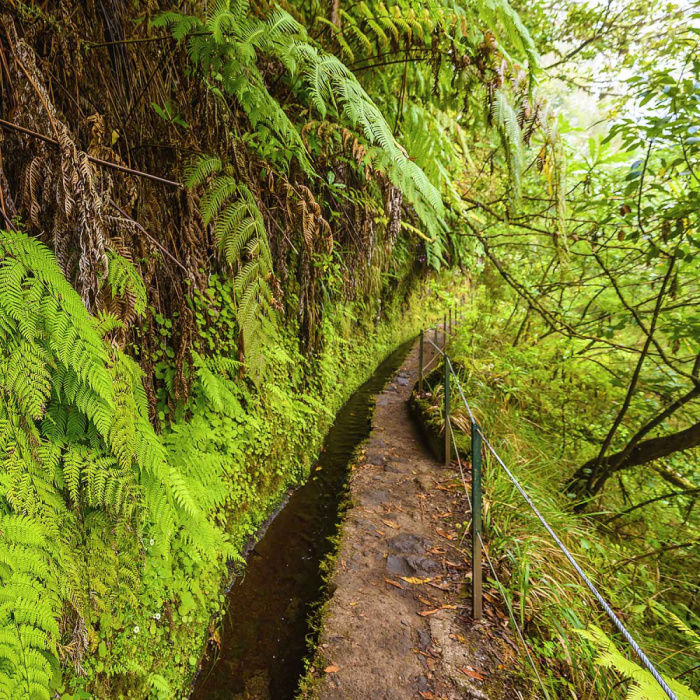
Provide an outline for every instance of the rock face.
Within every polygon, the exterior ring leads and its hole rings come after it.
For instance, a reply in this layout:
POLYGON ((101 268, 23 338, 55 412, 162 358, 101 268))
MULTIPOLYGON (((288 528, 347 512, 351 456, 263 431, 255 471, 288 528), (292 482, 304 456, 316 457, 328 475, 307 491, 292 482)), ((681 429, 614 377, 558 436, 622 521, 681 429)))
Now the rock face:
POLYGON ((517 675, 516 647, 504 629, 502 611, 490 607, 485 620, 477 624, 470 621, 467 591, 469 567, 464 550, 470 540, 456 530, 456 524, 468 520, 468 507, 457 473, 440 465, 429 452, 411 418, 407 402, 417 377, 417 351, 415 347, 401 370, 377 399, 372 433, 365 447, 364 458, 355 466, 351 481, 352 506, 348 511, 330 589, 333 593, 325 614, 318 647, 323 660, 309 696, 323 699, 372 700, 460 698, 503 700, 528 697, 528 686, 517 675))

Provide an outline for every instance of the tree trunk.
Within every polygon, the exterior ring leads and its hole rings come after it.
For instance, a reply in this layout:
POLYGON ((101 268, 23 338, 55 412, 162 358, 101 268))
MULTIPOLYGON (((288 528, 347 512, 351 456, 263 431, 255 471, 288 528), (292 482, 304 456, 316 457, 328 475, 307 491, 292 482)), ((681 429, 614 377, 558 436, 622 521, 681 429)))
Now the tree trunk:
POLYGON ((667 456, 676 452, 694 448, 700 445, 700 421, 685 430, 672 434, 653 438, 640 442, 625 455, 625 450, 606 456, 599 464, 597 458, 593 458, 578 468, 567 484, 567 492, 574 497, 576 504, 575 509, 579 511, 583 509, 587 500, 598 493, 604 485, 608 478, 617 472, 647 463, 667 456))
POLYGON ((339 11, 340 7, 340 0, 331 0, 329 11, 329 21, 339 29, 341 28, 340 21, 340 16, 339 11))

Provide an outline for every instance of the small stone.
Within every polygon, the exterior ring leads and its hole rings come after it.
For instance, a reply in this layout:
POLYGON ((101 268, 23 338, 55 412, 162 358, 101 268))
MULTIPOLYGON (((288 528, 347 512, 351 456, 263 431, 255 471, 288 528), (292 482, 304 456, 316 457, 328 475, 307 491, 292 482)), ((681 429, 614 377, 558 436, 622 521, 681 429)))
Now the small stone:
POLYGON ((428 679, 424 676, 420 676, 417 680, 416 684, 418 692, 426 692, 430 690, 430 685, 429 687, 428 679))

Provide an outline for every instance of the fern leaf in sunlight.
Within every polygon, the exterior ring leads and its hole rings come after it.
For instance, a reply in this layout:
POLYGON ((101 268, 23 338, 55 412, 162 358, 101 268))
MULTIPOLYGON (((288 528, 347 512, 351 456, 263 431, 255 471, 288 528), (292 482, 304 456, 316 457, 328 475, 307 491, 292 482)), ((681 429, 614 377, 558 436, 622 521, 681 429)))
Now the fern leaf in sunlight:
MULTIPOLYGON (((649 671, 622 655, 612 640, 599 628, 590 624, 586 630, 581 629, 576 631, 594 646, 598 655, 596 661, 599 665, 616 671, 631 682, 627 696, 628 700, 667 700, 667 695, 654 678, 649 671)), ((699 696, 686 686, 674 679, 664 678, 666 682, 680 700, 699 700, 699 696)))

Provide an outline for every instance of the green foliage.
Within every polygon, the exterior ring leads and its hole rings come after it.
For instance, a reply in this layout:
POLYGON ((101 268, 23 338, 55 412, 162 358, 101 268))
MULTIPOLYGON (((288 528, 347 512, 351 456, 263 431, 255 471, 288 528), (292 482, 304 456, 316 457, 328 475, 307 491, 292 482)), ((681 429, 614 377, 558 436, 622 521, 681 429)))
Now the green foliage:
MULTIPOLYGON (((589 520, 573 513, 563 489, 567 478, 585 456, 598 448, 608 429, 606 409, 623 401, 626 385, 600 365, 591 363, 578 350, 585 343, 550 335, 535 342, 522 342, 527 320, 514 313, 512 298, 493 276, 486 276, 487 285, 474 292, 472 305, 451 346, 451 355, 477 419, 492 443, 574 556, 620 615, 641 646, 666 677, 684 676, 694 688, 698 621, 692 607, 697 576, 693 548, 673 549, 673 544, 697 541, 698 523, 693 492, 683 498, 681 487, 669 488, 667 470, 691 480, 697 466, 692 454, 676 454, 660 470, 646 469, 620 475, 597 504, 597 514, 589 520), (643 506, 625 514, 631 503, 643 506), (676 489, 676 498, 663 498, 676 489)), ((508 583, 500 593, 509 597, 540 664, 540 674, 556 696, 569 692, 617 696, 615 674, 596 672, 594 648, 582 643, 575 631, 590 624, 609 631, 610 623, 497 463, 487 457, 485 468, 485 532, 491 558, 502 562, 508 583), (563 665, 569 670, 563 675, 552 670, 563 665)), ((470 424, 465 409, 455 407, 452 424, 468 432, 470 424)), ((632 410, 634 416, 659 407, 649 401, 632 410)))
POLYGON ((32 518, 20 515, 6 514, 0 520, 0 530, 3 536, 0 542, 0 680, 0 698, 49 699, 49 687, 58 668, 56 643, 59 637, 59 628, 56 619, 60 609, 57 573, 51 571, 52 557, 43 526, 32 518))
MULTIPOLYGON (((438 126, 428 114, 439 110, 442 120, 471 129, 473 136, 484 126, 471 117, 469 102, 453 99, 461 86, 470 91, 474 81, 467 65, 480 64, 497 43, 501 65, 492 67, 498 78, 481 74, 480 79, 487 84, 488 123, 495 123, 504 154, 515 204, 519 202, 524 156, 522 132, 528 103, 532 101, 539 60, 532 38, 519 16, 506 0, 482 0, 466 6, 434 0, 421 10, 411 2, 393 2, 388 8, 384 2, 361 2, 340 11, 342 29, 326 20, 321 20, 339 46, 342 58, 363 69, 374 60, 379 68, 391 74, 393 62, 404 75, 382 79, 375 75, 371 81, 372 93, 380 95, 382 104, 394 105, 407 86, 409 71, 411 76, 411 100, 396 103, 398 125, 404 117, 404 111, 421 110, 428 118, 421 122, 411 119, 403 124, 404 140, 411 155, 426 173, 435 168, 435 163, 419 158, 424 145, 434 140, 438 126), (453 69, 442 73, 443 55, 449 52, 456 54, 453 69), (509 106, 514 97, 518 104, 517 111, 509 106), (523 63, 527 64, 527 75, 520 69, 523 63), (524 83, 528 84, 527 94, 522 94, 524 83), (411 60, 401 65, 403 55, 411 60), (386 64, 380 57, 390 56, 386 64), (422 55, 424 63, 415 58, 422 55), (393 60, 394 51, 399 60, 393 60)), ((444 163, 439 175, 431 171, 428 177, 434 185, 442 180, 441 194, 452 204, 455 187, 465 169, 463 163, 451 162, 448 168, 444 163)), ((440 144, 445 149, 435 153, 438 163, 459 143, 465 145, 464 137, 451 135, 440 144)), ((415 205, 421 222, 428 227, 432 238, 440 230, 431 220, 431 211, 421 211, 420 203, 415 205)), ((402 181, 400 185, 405 194, 408 190, 402 181)))
POLYGON ((354 62, 358 53, 379 54, 389 46, 402 47, 408 45, 429 45, 435 35, 444 33, 456 42, 471 38, 473 29, 470 25, 477 19, 500 38, 502 34, 518 58, 529 61, 531 71, 537 68, 539 60, 533 40, 527 28, 507 0, 480 0, 466 7, 457 3, 433 0, 418 8, 414 2, 399 0, 388 5, 384 2, 361 2, 339 11, 344 26, 342 30, 327 20, 320 18, 331 30, 339 43, 343 57, 354 62))
POLYGON ((519 15, 511 6, 508 0, 481 0, 476 3, 477 11, 481 18, 485 20, 490 29, 498 36, 503 33, 498 30, 502 27, 506 37, 519 56, 526 58, 529 62, 531 81, 535 78, 539 64, 539 58, 535 44, 530 33, 523 23, 519 15))
POLYGON ((432 184, 421 169, 408 156, 398 143, 384 117, 354 75, 337 57, 321 52, 311 45, 299 42, 292 47, 293 55, 300 66, 308 88, 311 101, 322 117, 326 118, 327 110, 338 102, 342 105, 342 113, 353 126, 360 125, 368 142, 381 148, 381 157, 376 164, 386 168, 409 201, 420 204, 422 199, 439 214, 442 210, 442 201, 440 193, 432 184))
MULTIPOLYGON (((596 663, 606 668, 613 669, 626 679, 632 682, 626 696, 628 700, 664 700, 668 697, 648 670, 644 669, 621 653, 605 633, 596 626, 590 625, 587 630, 578 630, 579 634, 590 642, 596 649, 598 653, 596 663)), ((699 696, 686 686, 681 683, 670 678, 664 678, 666 682, 679 700, 697 700, 699 696)))
POLYGON ((142 315, 146 307, 146 290, 142 279, 131 262, 124 257, 113 251, 108 251, 108 274, 107 281, 111 288, 113 295, 117 294, 123 297, 128 295, 132 297, 134 309, 137 315, 142 315))
POLYGON ((491 116, 501 141, 504 151, 512 188, 512 197, 514 205, 519 205, 522 197, 522 173, 524 166, 524 157, 521 131, 518 122, 516 112, 509 102, 507 95, 503 90, 496 90, 491 108, 491 116))
POLYGON ((191 168, 188 177, 188 186, 193 187, 202 184, 206 177, 216 173, 208 187, 202 202, 202 215, 205 226, 214 220, 214 232, 220 249, 227 263, 234 271, 235 305, 237 322, 241 332, 247 367, 252 377, 258 381, 264 370, 263 344, 275 333, 275 315, 273 307, 273 297, 269 282, 272 272, 272 263, 267 234, 262 216, 254 197, 247 186, 238 182, 232 175, 221 174, 222 166, 218 159, 203 155, 191 168))
MULTIPOLYGON (((274 143, 278 146, 270 156, 277 158, 283 153, 289 162, 294 155, 308 174, 312 175, 305 147, 295 127, 278 103, 268 92, 258 68, 256 51, 275 57, 293 78, 300 77, 308 92, 308 101, 324 118, 330 109, 354 125, 360 126, 367 141, 378 146, 377 165, 386 169, 408 198, 419 207, 428 206, 439 214, 442 209, 441 195, 399 145, 383 115, 351 71, 335 56, 319 49, 309 38, 303 28, 286 12, 277 9, 264 21, 250 15, 248 2, 221 2, 213 5, 206 17, 201 19, 178 13, 164 13, 153 22, 157 26, 170 26, 175 38, 187 37, 191 59, 207 73, 213 73, 220 77, 226 94, 234 94, 251 121, 252 128, 265 135, 271 130, 274 143)), ((216 159, 203 159, 201 166, 203 176, 209 167, 215 168, 216 159)))
MULTIPOLYGON (((218 0, 159 14, 152 25, 169 28, 182 49, 164 55, 161 31, 145 37, 138 4, 124 4, 109 28, 72 25, 51 15, 51 3, 16 10, 26 42, 36 44, 41 62, 63 61, 59 71, 46 70, 46 95, 64 94, 52 80, 82 88, 92 66, 43 49, 57 32, 87 51, 103 51, 100 92, 119 105, 109 86, 139 86, 126 124, 93 125, 89 147, 111 150, 151 172, 172 172, 174 153, 201 153, 187 173, 190 192, 165 198, 114 180, 132 208, 188 272, 150 254, 133 230, 121 240, 105 226, 106 268, 99 271, 99 304, 127 311, 91 317, 45 247, 20 233, 0 235, 0 509, 6 541, 0 543, 0 692, 14 696, 168 697, 191 675, 213 612, 219 612, 225 566, 291 485, 303 480, 333 412, 389 348, 425 321, 426 302, 415 290, 429 269, 467 268, 490 283, 482 320, 454 344, 462 376, 478 396, 477 409, 515 469, 588 570, 606 572, 605 588, 654 653, 668 673, 695 673, 679 639, 695 633, 693 567, 664 547, 698 539, 693 495, 665 495, 667 481, 693 486, 698 470, 685 454, 668 455, 655 466, 612 474, 589 508, 599 514, 594 525, 571 512, 563 481, 611 435, 609 452, 625 448, 636 432, 697 383, 698 70, 695 32, 688 28, 660 64, 635 68, 636 27, 660 11, 638 0, 618 12, 582 2, 552 8, 519 2, 525 23, 506 0, 329 2, 218 0), (572 114, 568 90, 549 80, 561 58, 564 82, 572 79, 570 56, 590 57, 604 41, 633 75, 623 92, 636 101, 633 118, 615 103, 616 125, 607 138, 572 114), (537 76, 545 76, 557 116, 534 89, 537 76), (654 604, 663 589, 671 625, 663 630, 654 604), (537 51, 526 22, 553 68, 539 73, 537 51), (650 335, 649 350, 631 387, 635 363, 650 335), (631 385, 629 409, 609 433, 631 385), (653 332, 649 324, 661 288, 660 314, 653 332), (145 287, 130 259, 149 272, 145 287), (63 660, 64 682, 58 680, 56 656, 63 660), (511 291, 492 282, 497 270, 511 291), (152 77, 131 75, 143 65, 152 77), (166 209, 177 223, 160 222, 166 209)), ((510 573, 507 594, 557 695, 615 694, 613 674, 595 675, 593 649, 571 630, 601 619, 507 481, 488 465, 486 526, 492 553, 510 573)), ((79 246, 48 220, 54 189, 59 177, 24 150, 7 158, 9 178, 22 171, 22 207, 2 201, 2 210, 25 217, 53 246, 69 279, 78 254, 81 275, 93 252, 82 236, 79 246)), ((697 407, 689 403, 650 428, 658 438, 697 422, 697 407)), ((69 94, 54 112, 85 139, 84 113, 69 94)), ((92 177, 97 204, 109 195, 108 178, 92 177)), ((1 68, 11 103, 21 109, 27 95, 15 95, 1 68)), ((65 144, 61 148, 64 182, 70 179, 65 144)), ((79 218, 100 217, 79 204, 79 218)), ((75 18, 92 3, 76 4, 75 18)))
MULTIPOLYGON (((8 551, 2 558, 2 649, 8 665, 0 678, 5 684, 1 690, 9 697, 17 697, 17 683, 27 685, 27 697, 46 697, 53 674, 49 667, 58 637, 57 619, 65 605, 80 618, 88 618, 112 597, 138 586, 140 542, 145 528, 166 547, 169 540, 187 542, 191 556, 215 560, 234 554, 222 532, 208 518, 211 503, 200 498, 206 491, 198 480, 209 475, 182 471, 167 463, 167 453, 149 423, 140 370, 135 362, 104 342, 97 329, 105 326, 93 319, 72 287, 66 282, 52 254, 44 246, 20 233, 1 232, 0 237, 0 373, 3 391, 0 406, 0 479, 5 515, 3 530, 8 551), (46 577, 46 570, 55 570, 61 581, 46 577)), ((116 278, 138 287, 129 271, 116 278)))
MULTIPOLYGON (((299 25, 284 11, 276 11, 265 22, 249 15, 249 3, 245 1, 230 2, 223 0, 211 4, 203 18, 172 12, 163 13, 153 21, 154 26, 169 26, 175 39, 187 40, 189 54, 193 63, 201 67, 205 75, 220 83, 226 93, 234 95, 250 119, 251 125, 267 142, 261 141, 261 146, 277 160, 288 163, 295 156, 305 171, 312 172, 304 146, 296 129, 279 104, 268 92, 257 64, 257 51, 270 52, 284 49, 288 44, 288 38, 299 30, 299 25)), ((221 89, 211 85, 215 94, 221 89)))

